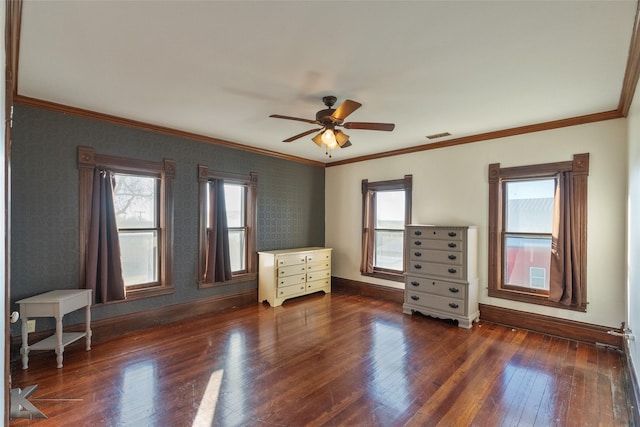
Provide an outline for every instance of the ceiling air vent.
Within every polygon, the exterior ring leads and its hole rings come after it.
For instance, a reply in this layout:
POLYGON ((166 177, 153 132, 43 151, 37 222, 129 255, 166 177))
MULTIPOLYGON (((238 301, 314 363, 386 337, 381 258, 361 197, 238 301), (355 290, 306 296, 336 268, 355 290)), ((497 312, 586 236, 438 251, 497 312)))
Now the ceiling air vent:
POLYGON ((448 132, 445 132, 436 134, 428 135, 427 134, 426 138, 432 140, 430 139, 434 139, 450 136, 452 135, 448 132))

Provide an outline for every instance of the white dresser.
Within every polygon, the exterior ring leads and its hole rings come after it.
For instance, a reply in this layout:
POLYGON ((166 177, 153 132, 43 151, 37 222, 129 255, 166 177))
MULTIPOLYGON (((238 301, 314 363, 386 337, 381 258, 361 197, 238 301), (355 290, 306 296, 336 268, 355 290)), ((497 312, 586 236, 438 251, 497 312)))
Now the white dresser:
POLYGON ((317 247, 300 248, 258 252, 259 257, 258 290, 258 303, 266 301, 273 307, 281 305, 284 300, 320 291, 331 293, 331 248, 317 247))
POLYGON ((471 328, 473 322, 479 319, 477 256, 477 227, 410 225, 406 227, 405 251, 406 267, 405 280, 405 297, 402 311, 407 314, 417 312, 439 318, 457 320, 460 327, 471 328))

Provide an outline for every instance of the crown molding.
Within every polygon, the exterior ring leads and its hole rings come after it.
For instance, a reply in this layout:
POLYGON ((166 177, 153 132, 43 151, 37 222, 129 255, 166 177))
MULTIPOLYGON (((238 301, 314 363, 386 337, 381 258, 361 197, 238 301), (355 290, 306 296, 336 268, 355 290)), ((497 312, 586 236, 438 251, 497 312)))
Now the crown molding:
POLYGON ((264 149, 249 146, 220 139, 189 132, 129 119, 70 106, 20 95, 14 96, 14 103, 18 104, 46 109, 80 117, 92 119, 113 124, 131 127, 139 129, 207 143, 225 147, 254 153, 318 167, 325 167, 324 163, 284 154, 264 149))
POLYGON ((439 142, 420 145, 358 157, 327 163, 326 166, 330 167, 376 159, 442 148, 490 140, 531 133, 596 122, 620 118, 624 117, 618 109, 604 112, 551 121, 535 124, 522 126, 462 137, 439 142))

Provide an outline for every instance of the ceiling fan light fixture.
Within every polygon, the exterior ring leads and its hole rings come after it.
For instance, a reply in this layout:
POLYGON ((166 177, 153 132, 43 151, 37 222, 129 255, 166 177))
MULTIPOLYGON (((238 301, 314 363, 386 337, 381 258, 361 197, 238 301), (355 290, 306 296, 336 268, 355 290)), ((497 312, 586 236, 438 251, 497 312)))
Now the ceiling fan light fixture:
POLYGON ((322 142, 330 149, 336 148, 338 146, 338 142, 336 140, 336 136, 333 130, 329 128, 325 130, 322 134, 322 142))
POLYGON ((346 134, 340 130, 337 130, 333 133, 335 133, 335 137, 337 142, 340 147, 343 147, 345 143, 349 141, 349 135, 346 134))
POLYGON ((323 143, 323 139, 322 139, 324 131, 322 131, 316 135, 312 138, 312 140, 318 147, 322 147, 323 143))

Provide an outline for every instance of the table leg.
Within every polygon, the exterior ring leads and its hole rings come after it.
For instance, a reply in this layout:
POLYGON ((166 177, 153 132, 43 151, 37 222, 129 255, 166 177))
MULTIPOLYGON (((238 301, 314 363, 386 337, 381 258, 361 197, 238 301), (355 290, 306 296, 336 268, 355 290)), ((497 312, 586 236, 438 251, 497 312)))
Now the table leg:
POLYGON ((22 317, 21 324, 22 342, 22 346, 20 350, 22 357, 22 369, 24 370, 28 368, 28 355, 29 351, 28 344, 28 317, 22 317))
POLYGON ((86 351, 90 351, 91 349, 91 342, 92 332, 90 326, 91 319, 90 302, 86 307, 86 351))
POLYGON ((57 368, 63 368, 63 356, 64 348, 62 342, 63 335, 63 331, 62 320, 63 316, 57 316, 56 319, 56 336, 57 342, 55 351, 57 356, 56 361, 57 359, 57 368))

